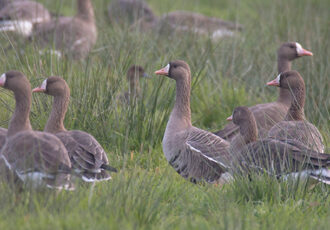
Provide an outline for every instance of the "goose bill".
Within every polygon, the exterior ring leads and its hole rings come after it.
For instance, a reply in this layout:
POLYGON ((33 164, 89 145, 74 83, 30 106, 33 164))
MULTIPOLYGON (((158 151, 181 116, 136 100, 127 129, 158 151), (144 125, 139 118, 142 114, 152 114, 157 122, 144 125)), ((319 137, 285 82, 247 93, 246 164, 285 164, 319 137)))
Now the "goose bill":
POLYGON ((167 65, 167 66, 159 70, 155 71, 155 74, 159 75, 163 75, 168 76, 170 67, 170 64, 167 65))

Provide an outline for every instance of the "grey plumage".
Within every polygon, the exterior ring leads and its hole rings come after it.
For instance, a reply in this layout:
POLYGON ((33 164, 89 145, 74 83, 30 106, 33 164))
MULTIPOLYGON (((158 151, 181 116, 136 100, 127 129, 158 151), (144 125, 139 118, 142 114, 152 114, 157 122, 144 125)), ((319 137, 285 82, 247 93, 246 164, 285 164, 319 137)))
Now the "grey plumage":
POLYGON ((91 0, 77 0, 78 6, 78 14, 74 17, 61 17, 55 18, 47 22, 39 24, 35 27, 33 32, 32 37, 41 47, 52 48, 54 47, 56 51, 60 52, 61 54, 65 54, 75 59, 81 59, 86 57, 93 47, 96 42, 97 38, 97 29, 95 24, 94 13, 92 5, 91 0))
POLYGON ((191 79, 189 66, 183 61, 173 61, 166 67, 156 72, 156 74, 165 75, 172 79, 176 80, 176 101, 168 122, 163 139, 163 149, 165 156, 169 163, 181 176, 194 182, 203 181, 214 183, 221 181, 221 177, 227 170, 227 165, 229 165, 229 158, 227 150, 229 143, 209 132, 196 128, 191 125, 190 98, 190 83, 191 79))
POLYGON ((1 151, 0 157, 9 171, 13 172, 19 180, 34 187, 45 187, 70 190, 75 189, 70 180, 71 176, 71 165, 67 151, 64 146, 58 138, 51 134, 33 131, 30 124, 29 117, 31 102, 31 90, 29 82, 24 74, 18 71, 9 71, 1 76, 1 86, 14 92, 16 102, 15 111, 10 122, 5 143, 1 151))
MULTIPOLYGON (((268 103, 254 105, 249 108, 254 115, 256 120, 260 138, 266 137, 269 130, 277 123, 283 120, 287 113, 291 103, 291 95, 290 90, 279 88, 279 95, 277 101, 268 103)), ((296 59, 302 56, 311 56, 311 53, 303 49, 300 44, 293 42, 288 42, 282 44, 278 50, 277 54, 278 58, 277 65, 278 63, 278 72, 279 74, 285 71, 291 70, 291 62, 296 59)), ((215 132, 216 135, 227 140, 231 141, 239 132, 239 128, 234 123, 230 122, 221 130, 215 132)))
POLYGON ((59 138, 67 149, 73 169, 77 172, 84 181, 89 182, 105 180, 111 179, 109 172, 116 172, 116 169, 110 166, 106 153, 102 147, 92 135, 83 131, 77 130, 73 130, 67 131, 65 128, 63 123, 69 102, 70 94, 70 89, 63 78, 55 76, 51 76, 45 80, 40 87, 33 90, 35 92, 43 92, 54 97, 52 110, 44 130, 46 132, 52 133, 59 138))

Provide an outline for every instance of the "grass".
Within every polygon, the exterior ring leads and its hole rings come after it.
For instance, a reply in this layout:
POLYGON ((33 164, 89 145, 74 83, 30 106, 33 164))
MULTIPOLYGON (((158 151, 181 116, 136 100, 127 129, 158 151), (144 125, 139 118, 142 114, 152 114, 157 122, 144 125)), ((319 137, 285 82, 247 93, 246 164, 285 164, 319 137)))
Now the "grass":
MULTIPOLYGON (((301 58, 293 62, 293 68, 299 71, 305 80, 307 89, 305 113, 307 118, 321 130, 328 150, 330 145, 330 80, 329 55, 330 51, 329 0, 253 0, 249 1, 229 0, 179 0, 148 1, 158 16, 170 10, 184 9, 239 22, 244 25, 244 30, 239 36, 214 42, 207 38, 184 34, 173 37, 160 36, 151 32, 143 34, 124 28, 111 28, 105 16, 108 1, 92 1, 95 8, 99 33, 98 41, 88 58, 83 61, 59 60, 50 55, 41 56, 34 46, 8 34, 0 34, 0 60, 2 73, 11 69, 18 69, 27 75, 33 87, 41 83, 42 79, 50 75, 64 76, 71 88, 71 102, 65 122, 67 129, 81 129, 94 135, 107 151, 111 164, 120 170, 109 183, 100 183, 93 186, 79 183, 75 192, 32 191, 14 192, 4 183, 0 183, 0 229, 217 229, 328 229, 330 220, 329 187, 318 185, 313 188, 302 183, 280 182, 265 176, 251 182, 243 178, 222 188, 212 185, 194 185, 182 179, 168 164, 162 152, 161 141, 174 100, 174 81, 157 76, 142 80, 143 96, 130 106, 120 104, 116 98, 127 88, 126 73, 129 66, 136 63, 145 67, 150 74, 174 59, 183 59, 189 63, 193 76, 191 105, 193 125, 208 130, 218 130, 226 124, 225 120, 236 106, 249 105, 274 100, 277 95, 276 89, 264 86, 266 82, 276 77, 276 50, 283 41, 298 41, 306 48, 313 51, 314 56, 301 58)), ((51 100, 44 95, 34 95, 31 122, 35 129, 42 130, 50 110, 51 100)), ((12 94, 0 89, 0 123, 2 127, 7 127, 14 105, 12 94)), ((63 15, 73 15, 75 1, 59 1, 41 0, 46 6, 63 15)))

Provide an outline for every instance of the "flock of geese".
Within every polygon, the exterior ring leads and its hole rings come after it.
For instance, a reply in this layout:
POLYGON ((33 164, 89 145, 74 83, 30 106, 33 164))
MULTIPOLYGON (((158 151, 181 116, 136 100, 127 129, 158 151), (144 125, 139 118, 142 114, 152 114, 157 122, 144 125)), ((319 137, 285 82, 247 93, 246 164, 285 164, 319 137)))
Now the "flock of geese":
MULTIPOLYGON (((92 49, 97 40, 97 27, 93 8, 91 0, 77 0, 77 12, 75 16, 70 17, 54 15, 50 12, 41 4, 33 1, 25 0, 0 0, 0 31, 10 31, 19 35, 28 41, 33 41, 42 52, 44 48, 60 57, 65 55, 72 59, 84 59, 92 49)), ((131 29, 137 29, 143 31, 157 32, 168 35, 178 31, 185 32, 189 31, 201 35, 209 35, 215 39, 224 36, 230 36, 242 29, 241 25, 232 22, 224 21, 218 18, 214 18, 195 13, 182 11, 176 11, 165 14, 160 17, 156 16, 145 2, 141 0, 114 0, 109 4, 108 13, 109 22, 113 25, 118 25, 122 27, 126 23, 130 24, 131 29)))
MULTIPOLYGON (((297 71, 291 70, 291 63, 295 58, 314 55, 295 42, 282 43, 278 51, 278 76, 266 85, 279 87, 279 95, 276 101, 248 107, 242 106, 236 108, 228 119, 229 123, 221 130, 214 133, 192 126, 190 105, 191 75, 189 64, 181 60, 172 61, 163 68, 155 72, 156 75, 163 75, 176 81, 176 100, 165 130, 163 141, 163 151, 168 162, 182 177, 195 183, 202 181, 213 183, 227 183, 233 180, 236 175, 267 174, 284 179, 302 177, 315 180, 330 185, 330 154, 325 153, 322 136, 317 128, 306 120, 304 113, 305 95, 305 82, 297 71)), ((7 129, 0 128, 0 168, 2 177, 19 184, 30 184, 34 187, 45 187, 57 189, 73 190, 75 188, 72 178, 77 177, 86 182, 105 181, 111 179, 110 172, 118 172, 109 163, 106 152, 93 136, 81 130, 65 130, 64 119, 69 104, 70 88, 62 77, 51 76, 44 80, 40 86, 31 90, 31 86, 26 76, 18 71, 8 71, 0 76, 0 86, 13 92, 16 102, 15 109, 7 129), (53 96, 53 104, 51 112, 43 132, 32 130, 29 117, 33 92, 40 92, 53 96)), ((78 0, 78 14, 74 17, 53 17, 41 4, 31 1, 20 0, 16 1, 2 0, 0 10, 0 30, 5 31, 11 30, 38 41, 46 46, 53 38, 56 52, 66 50, 72 58, 80 59, 87 55, 96 41, 97 37, 93 8, 90 0, 78 0)), ((144 2, 137 0, 119 0, 111 3, 109 9, 110 19, 120 21, 115 11, 111 11, 116 7, 129 16, 134 16, 132 26, 146 22, 153 27, 168 17, 171 25, 177 24, 184 32, 190 26, 205 28, 203 23, 210 22, 210 29, 220 24, 237 29, 234 24, 217 19, 185 12, 174 12, 168 16, 156 17, 144 2), (180 17, 194 23, 189 25, 176 21, 180 17), (131 4, 140 4, 140 7, 131 8, 131 4), (141 11, 132 11, 132 9, 141 9, 141 11)), ((121 98, 127 102, 139 94, 139 78, 148 76, 141 66, 132 66, 128 71, 129 90, 121 98)))

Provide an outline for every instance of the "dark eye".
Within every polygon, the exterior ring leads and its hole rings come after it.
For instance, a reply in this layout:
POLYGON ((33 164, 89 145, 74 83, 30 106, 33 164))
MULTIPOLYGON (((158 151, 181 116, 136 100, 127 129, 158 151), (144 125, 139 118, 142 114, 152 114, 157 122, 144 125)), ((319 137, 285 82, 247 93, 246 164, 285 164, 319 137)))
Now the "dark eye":
POLYGON ((290 45, 290 48, 294 49, 296 47, 294 45, 290 45))
POLYGON ((176 68, 178 66, 175 64, 174 63, 173 68, 176 68))

